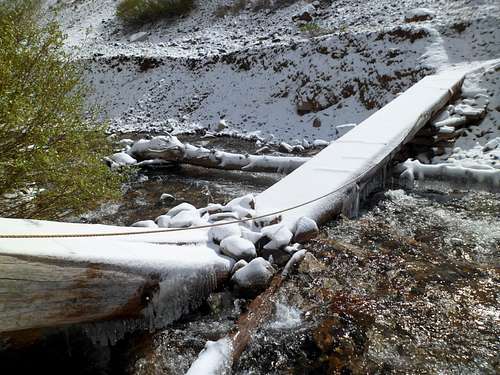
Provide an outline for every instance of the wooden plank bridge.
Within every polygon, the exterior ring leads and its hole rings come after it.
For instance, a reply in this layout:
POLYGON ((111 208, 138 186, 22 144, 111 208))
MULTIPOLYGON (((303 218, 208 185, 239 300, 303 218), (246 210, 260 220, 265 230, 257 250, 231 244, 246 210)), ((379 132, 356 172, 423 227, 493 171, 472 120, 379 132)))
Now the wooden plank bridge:
MULTIPOLYGON (((23 332, 78 323, 118 319, 154 319, 153 326, 169 323, 197 305, 229 275, 232 262, 220 256, 207 242, 207 229, 197 229, 192 231, 109 237, 55 238, 0 238, 0 338, 14 336, 16 332, 23 332)), ((342 211, 355 211, 360 197, 369 192, 395 153, 438 111, 459 91, 464 77, 463 72, 451 71, 426 77, 321 152, 311 160, 256 197, 257 215, 279 211, 284 223, 291 228, 299 217, 308 216, 320 223, 342 211)), ((139 229, 97 225, 71 224, 26 220, 0 219, 0 234, 87 233, 126 232, 139 229)))

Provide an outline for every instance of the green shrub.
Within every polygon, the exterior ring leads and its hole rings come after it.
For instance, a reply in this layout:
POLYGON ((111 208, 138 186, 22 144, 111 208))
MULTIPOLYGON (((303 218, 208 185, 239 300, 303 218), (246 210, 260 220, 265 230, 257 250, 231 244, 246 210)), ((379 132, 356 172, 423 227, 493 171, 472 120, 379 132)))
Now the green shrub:
POLYGON ((195 7, 195 0, 121 0, 117 6, 117 16, 126 23, 131 24, 140 24, 166 18, 178 16, 188 13, 195 7))
POLYGON ((63 49, 63 37, 56 23, 40 25, 36 23, 38 2, 31 0, 11 0, 0 4, 0 216, 13 217, 51 218, 62 216, 66 213, 75 213, 95 207, 99 203, 115 196, 119 193, 120 178, 111 172, 102 162, 103 156, 109 154, 110 148, 105 136, 104 125, 96 120, 95 114, 84 111, 85 88, 81 83, 81 72, 63 49))

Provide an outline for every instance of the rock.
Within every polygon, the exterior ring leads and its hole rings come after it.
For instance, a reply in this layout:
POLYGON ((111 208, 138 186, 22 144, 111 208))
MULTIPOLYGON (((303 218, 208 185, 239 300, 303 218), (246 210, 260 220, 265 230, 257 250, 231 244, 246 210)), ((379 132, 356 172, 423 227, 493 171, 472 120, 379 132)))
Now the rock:
POLYGON ((304 146, 300 145, 294 145, 293 148, 292 152, 296 154, 300 154, 304 152, 305 152, 305 150, 304 146))
POLYGON ((210 228, 208 234, 209 240, 213 241, 215 244, 219 244, 222 240, 228 237, 236 235, 237 236, 241 236, 241 230, 239 224, 226 224, 228 225, 223 225, 210 228))
POLYGON ((228 127, 227 123, 225 119, 221 119, 218 124, 216 129, 218 132, 222 131, 228 127))
POLYGON ((336 126, 336 132, 337 138, 340 138, 351 130, 356 127, 356 124, 352 123, 348 124, 344 124, 336 126))
POLYGON ((302 261, 307 253, 308 252, 304 249, 296 252, 290 259, 285 266, 282 272, 282 276, 285 277, 291 272, 294 267, 302 261))
POLYGON ((262 228, 261 232, 265 236, 270 240, 264 247, 265 250, 278 249, 288 245, 293 237, 293 233, 285 226, 281 224, 275 224, 262 228))
POLYGON ((289 260, 291 256, 290 252, 288 252, 285 248, 281 249, 267 249, 263 248, 265 249, 259 250, 258 255, 266 259, 272 264, 274 264, 280 267, 284 266, 289 260))
POLYGON ((254 244, 250 241, 239 236, 231 236, 227 237, 220 242, 220 248, 222 253, 236 260, 241 260, 241 259, 249 261, 257 256, 256 251, 254 244))
POLYGON ((319 232, 318 226, 315 221, 307 217, 301 217, 297 222, 293 231, 294 233, 293 242, 303 243, 308 241, 315 237, 319 232))
POLYGON ((131 146, 134 142, 132 139, 122 139, 118 141, 118 144, 123 147, 131 146))
POLYGON ((198 223, 200 219, 200 214, 196 209, 194 210, 185 210, 178 212, 175 216, 171 217, 170 227, 176 228, 180 228, 189 227, 198 223))
POLYGON ((231 281, 234 285, 236 290, 241 293, 244 294, 254 295, 259 293, 267 287, 276 271, 269 262, 260 257, 253 260, 245 266, 236 271, 231 278, 231 281))
POLYGON ((486 113, 486 109, 484 107, 476 108, 466 104, 460 104, 456 106, 454 112, 459 115, 465 116, 468 119, 474 120, 478 120, 484 117, 486 113))
POLYGON ((168 211, 166 215, 173 217, 177 215, 179 212, 184 211, 196 211, 196 208, 192 205, 188 203, 184 202, 174 207, 168 211))
POLYGON ((405 16, 405 22, 409 23, 412 22, 416 22, 428 20, 433 19, 435 16, 435 12, 429 9, 425 8, 416 8, 407 12, 405 16))
POLYGON ((153 228, 158 228, 158 225, 152 220, 142 220, 144 221, 139 221, 131 225, 132 227, 136 227, 153 228))
POLYGON ((258 155, 263 154, 267 154, 271 152, 271 150, 269 146, 264 146, 260 148, 254 152, 258 155))
POLYGON ((313 121, 313 127, 316 128, 320 128, 321 126, 321 120, 319 118, 315 118, 313 121))
POLYGON ((164 215, 162 215, 155 219, 157 225, 162 228, 166 228, 170 227, 170 224, 172 219, 170 216, 164 215))
POLYGON ((251 210, 255 209, 255 198, 253 194, 247 194, 247 195, 233 199, 228 203, 226 204, 225 208, 229 210, 233 210, 234 208, 238 206, 247 209, 251 210))
POLYGON ((287 143, 285 142, 281 142, 278 148, 278 151, 284 153, 292 153, 293 151, 293 147, 287 143))
POLYGON ((203 214, 207 213, 210 215, 222 212, 223 208, 223 206, 219 204, 217 204, 210 203, 207 207, 199 209, 200 215, 205 215, 203 214))
POLYGON ((129 41, 132 43, 143 41, 147 38, 148 34, 147 32, 138 32, 129 36, 129 41))
POLYGON ((301 262, 298 268, 298 271, 302 273, 310 274, 319 273, 325 270, 326 266, 321 262, 312 254, 309 252, 307 252, 301 262))
POLYGON ((212 222, 223 221, 221 220, 230 221, 238 220, 241 218, 236 213, 232 212, 223 212, 219 213, 216 213, 209 216, 209 220, 212 222))
POLYGON ((309 4, 300 10, 298 13, 293 16, 292 15, 292 20, 295 21, 299 21, 310 22, 313 20, 313 16, 311 16, 315 13, 316 9, 313 4, 309 4))
POLYGON ((324 140, 318 139, 313 141, 313 147, 318 148, 320 148, 327 147, 329 144, 330 143, 324 140))
POLYGON ((500 148, 500 137, 496 137, 485 144, 482 150, 485 152, 491 151, 497 148, 500 148))
POLYGON ((167 193, 162 193, 160 197, 160 202, 170 202, 175 201, 176 198, 172 195, 167 193))
POLYGON ((109 158, 116 163, 121 166, 128 165, 133 165, 137 163, 137 160, 131 156, 124 152, 120 152, 114 154, 109 158))
POLYGON ((248 262, 242 259, 236 262, 231 270, 231 274, 235 274, 234 273, 248 264, 248 262))
POLYGON ((246 239, 250 241, 255 245, 263 236, 263 234, 258 232, 251 231, 251 230, 244 227, 241 227, 241 234, 242 238, 246 239))

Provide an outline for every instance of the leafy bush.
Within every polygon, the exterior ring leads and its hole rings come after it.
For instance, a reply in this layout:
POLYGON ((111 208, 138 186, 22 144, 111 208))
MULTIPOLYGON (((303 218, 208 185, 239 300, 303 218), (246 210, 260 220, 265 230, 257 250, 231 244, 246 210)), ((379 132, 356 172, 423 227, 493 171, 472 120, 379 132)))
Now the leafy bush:
POLYGON ((104 125, 96 120, 95 114, 84 113, 85 87, 80 83, 81 72, 63 49, 63 37, 56 23, 49 23, 41 26, 36 22, 38 2, 33 0, 12 0, 0 3, 0 216, 15 217, 54 218, 70 212, 75 213, 94 207, 104 200, 114 197, 118 191, 120 178, 103 165, 102 158, 111 151, 104 132, 104 125))
POLYGON ((164 18, 179 16, 188 13, 195 7, 195 0, 121 0, 117 6, 117 16, 125 22, 129 24, 140 24, 158 20, 164 18))

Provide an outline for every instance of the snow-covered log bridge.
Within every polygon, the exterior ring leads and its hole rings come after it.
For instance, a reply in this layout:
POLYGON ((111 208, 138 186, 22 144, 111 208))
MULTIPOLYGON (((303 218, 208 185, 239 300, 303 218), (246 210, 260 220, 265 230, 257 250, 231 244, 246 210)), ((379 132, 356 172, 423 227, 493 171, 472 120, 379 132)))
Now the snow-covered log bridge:
MULTIPOLYGON (((79 323, 126 318, 130 319, 149 320, 148 325, 160 326, 170 322, 198 304, 223 280, 228 278, 233 261, 220 255, 208 245, 207 228, 180 232, 117 236, 41 238, 0 238, 0 338, 12 336, 14 332, 79 323)), ((459 91, 463 78, 463 72, 452 71, 426 77, 282 180, 256 197, 257 216, 277 212, 291 229, 299 217, 306 216, 320 222, 342 211, 349 213, 356 210, 360 197, 382 182, 385 169, 392 156, 438 111, 459 91)), ((137 231, 141 229, 93 225, 54 223, 28 220, 0 219, 0 235, 22 234, 70 233, 75 234, 137 231)))
POLYGON ((384 174, 388 163, 398 150, 414 136, 460 89, 464 79, 464 71, 445 71, 439 74, 427 76, 391 102, 361 123, 348 133, 331 144, 312 159, 257 196, 256 207, 258 215, 268 212, 280 212, 284 222, 291 228, 299 217, 307 216, 320 223, 341 212, 349 216, 357 211, 359 199, 385 181, 384 174))

